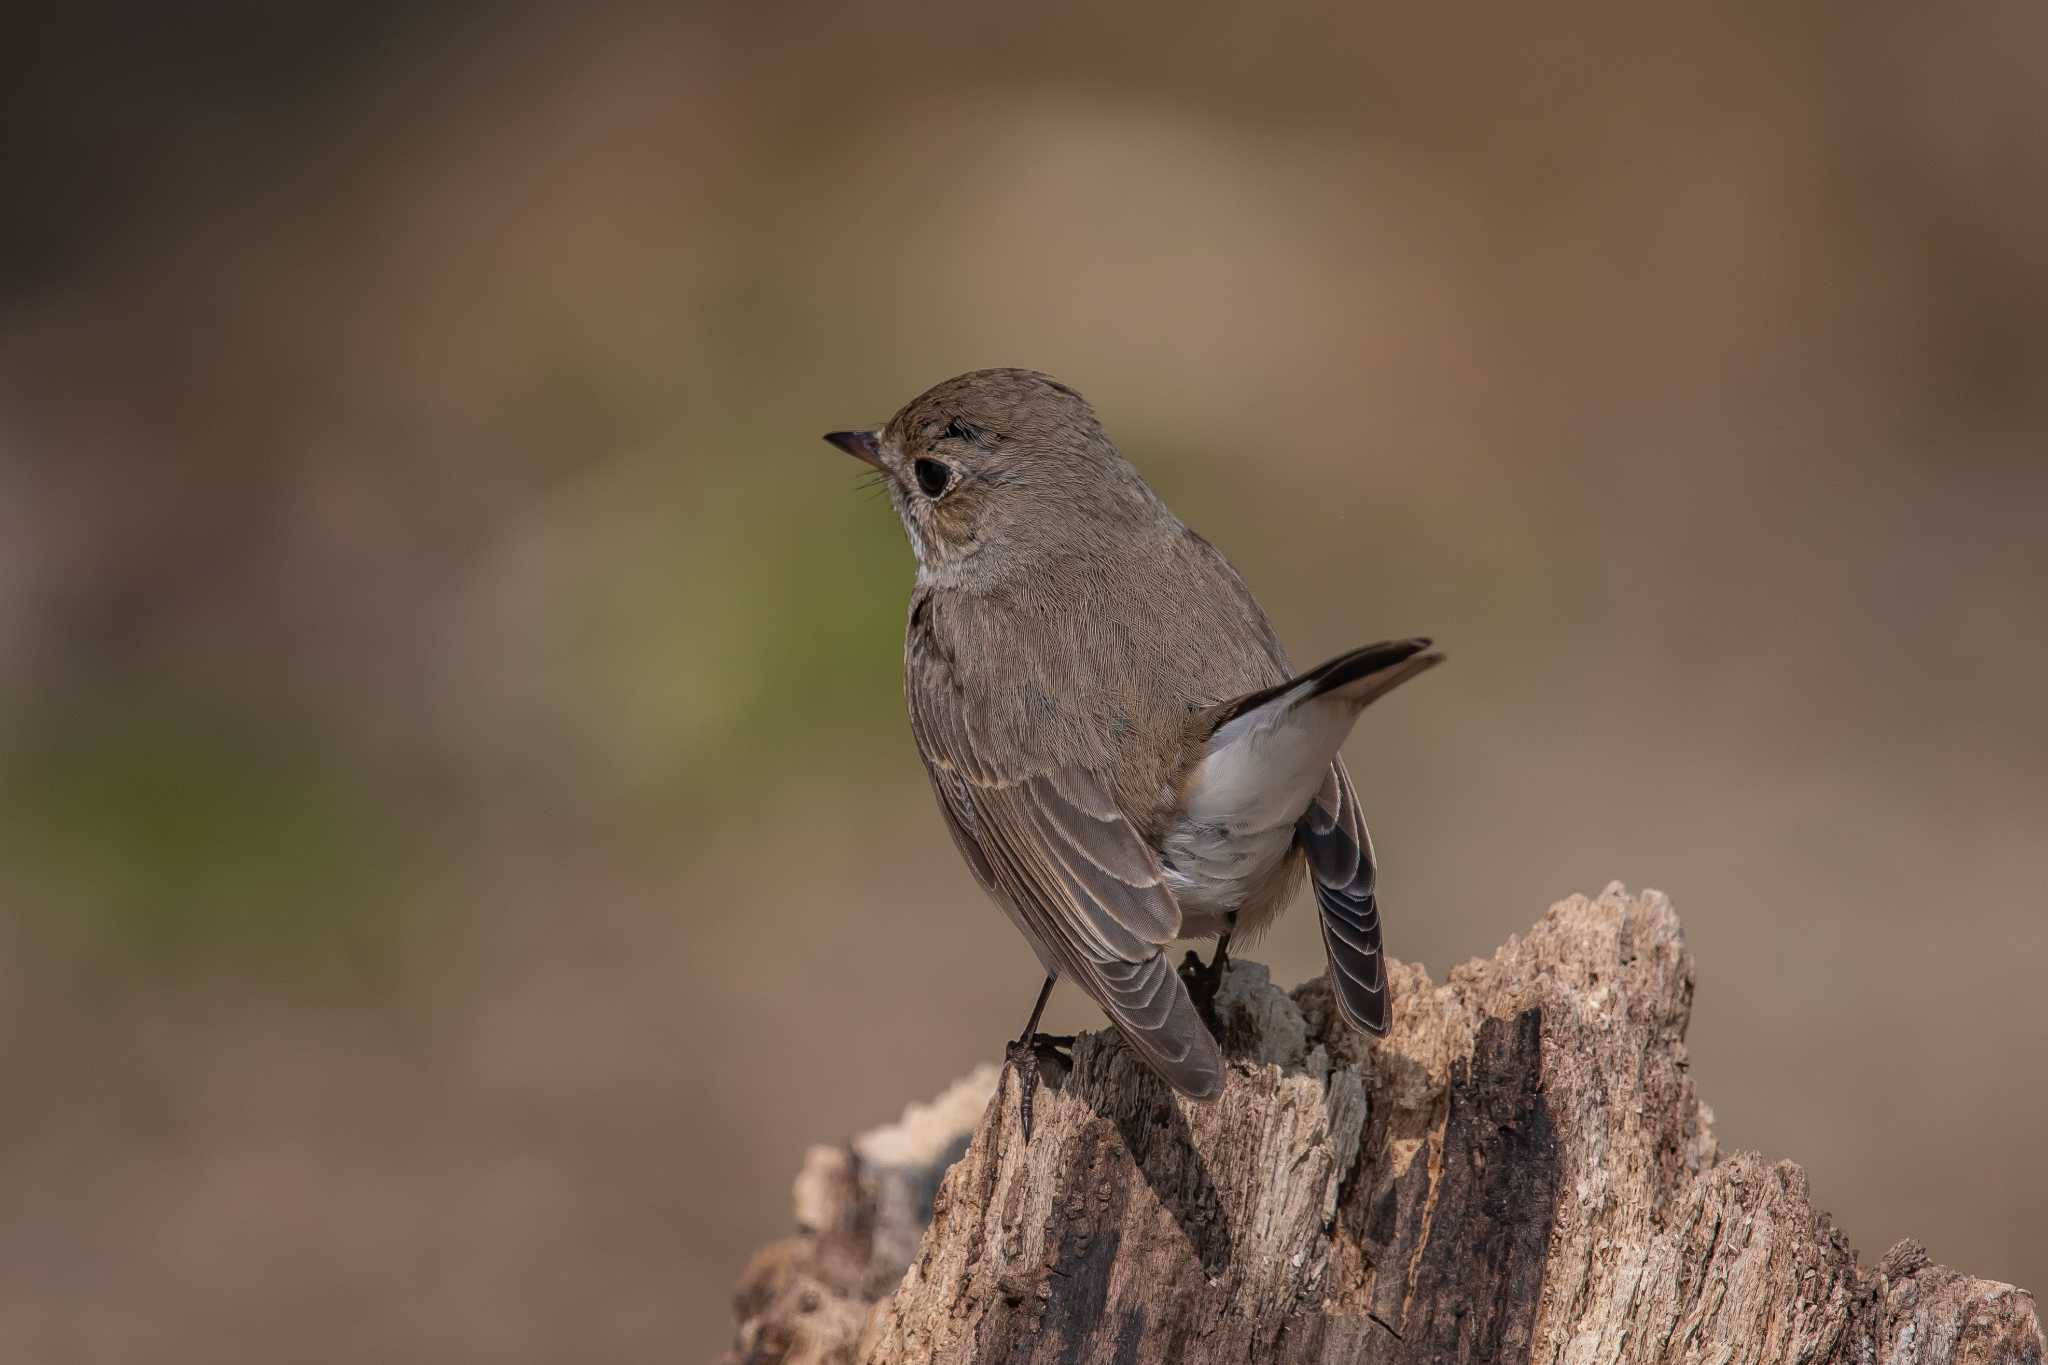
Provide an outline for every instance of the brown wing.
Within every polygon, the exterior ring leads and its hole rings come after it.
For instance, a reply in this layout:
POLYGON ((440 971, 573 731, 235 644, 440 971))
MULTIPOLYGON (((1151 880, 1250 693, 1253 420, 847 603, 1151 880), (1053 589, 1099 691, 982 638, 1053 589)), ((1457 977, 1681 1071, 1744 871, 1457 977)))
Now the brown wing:
POLYGON ((1297 825, 1297 839, 1307 856, 1318 907, 1334 991, 1341 1012, 1350 1023, 1373 1034, 1385 1034, 1391 1019, 1375 885, 1376 869, 1369 834, 1342 758, 1334 760, 1320 794, 1297 825))
POLYGON ((912 638, 908 684, 912 726, 948 825, 968 862, 1038 952, 1049 971, 1067 974, 1103 1008, 1141 1057, 1176 1089, 1198 1099, 1222 1092, 1222 1056, 1162 950, 1179 931, 1180 910, 1165 886, 1157 857, 1119 810, 1102 775, 1027 753, 991 754, 942 657, 912 638))

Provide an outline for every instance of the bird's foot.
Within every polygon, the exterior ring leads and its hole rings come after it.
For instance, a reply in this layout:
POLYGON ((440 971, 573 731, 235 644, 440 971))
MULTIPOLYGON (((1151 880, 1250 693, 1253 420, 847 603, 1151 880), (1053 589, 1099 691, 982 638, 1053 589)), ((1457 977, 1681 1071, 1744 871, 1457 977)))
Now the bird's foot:
POLYGON ((1228 964, 1227 951, 1220 945, 1209 963, 1203 963, 1194 950, 1186 952, 1178 974, 1200 1016, 1213 1034, 1220 1036, 1221 1031, 1215 1012, 1215 1000, 1221 988, 1228 964))
POLYGON ((1028 1144, 1031 1138, 1035 1095, 1041 1076, 1041 1060, 1048 1057, 1070 1067, 1072 1058, 1065 1050, 1071 1048, 1075 1036, 1034 1033, 1012 1041, 1006 1047, 1006 1065, 1016 1067, 1020 1089, 1020 1116, 1024 1141, 1028 1144))

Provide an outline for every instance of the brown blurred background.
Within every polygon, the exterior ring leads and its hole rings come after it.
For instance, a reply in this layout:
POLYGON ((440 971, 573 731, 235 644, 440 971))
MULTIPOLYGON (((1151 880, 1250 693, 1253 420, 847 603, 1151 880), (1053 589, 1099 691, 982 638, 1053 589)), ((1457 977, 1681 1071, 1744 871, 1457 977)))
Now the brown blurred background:
MULTIPOLYGON (((929 382, 983 364, 1033 365, 1077 384, 1170 503, 1235 558, 1302 660, 1385 634, 1433 633, 1453 664, 1371 712, 1348 749, 1375 824, 1393 951, 1441 973, 1610 877, 1673 895, 1699 962, 1694 1072, 1726 1142, 1798 1159, 1867 1257, 1908 1233, 1970 1271, 2045 1288, 2048 812, 2048 250, 2048 10, 2034 4, 1701 7, 1195 7, 1130 5, 496 9, 355 4, 67 7, 6 18, 0 227, 0 1358, 49 1361, 653 1361, 715 1355, 744 1256, 785 1227, 802 1147, 882 1121, 987 1057, 1021 1021, 1037 970, 941 834, 903 720, 897 668, 910 559, 892 519, 818 433, 882 418, 929 382)), ((1257 952, 1287 981, 1321 968, 1312 917, 1297 912, 1257 952)), ((1086 1002, 1062 992, 1054 1022, 1094 1026, 1086 1002)))

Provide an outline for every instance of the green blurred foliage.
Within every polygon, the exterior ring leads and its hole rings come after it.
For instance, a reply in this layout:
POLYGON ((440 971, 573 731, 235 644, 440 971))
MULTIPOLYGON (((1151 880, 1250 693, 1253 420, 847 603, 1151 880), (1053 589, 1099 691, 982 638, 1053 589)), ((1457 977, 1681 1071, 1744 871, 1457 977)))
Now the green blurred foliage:
POLYGON ((137 687, 52 697, 10 715, 0 778, 0 849, 19 900, 47 921, 41 927, 53 940, 91 951, 111 950, 140 964, 168 968, 230 957, 261 971, 288 961, 295 979, 361 977, 387 966, 402 890, 410 874, 411 835, 396 807, 329 735, 313 727, 273 723, 208 698, 137 687))

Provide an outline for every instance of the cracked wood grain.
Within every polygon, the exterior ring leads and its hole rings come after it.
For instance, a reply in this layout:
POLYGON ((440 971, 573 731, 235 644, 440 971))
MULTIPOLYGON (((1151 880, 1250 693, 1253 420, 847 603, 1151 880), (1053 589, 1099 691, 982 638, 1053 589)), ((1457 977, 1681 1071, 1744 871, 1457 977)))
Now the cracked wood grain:
POLYGON ((1217 1003, 1230 1084, 1212 1105, 1178 1100, 1105 1033, 1080 1038, 1071 1071, 1048 1073, 1029 1146, 1019 1139, 1017 1082, 988 1067, 896 1125, 812 1154, 798 1183, 801 1235, 763 1250, 742 1280, 731 1365, 963 1362, 1545 1362, 1841 1362, 1845 1365, 2040 1365, 2044 1347, 2031 1295, 1934 1265, 1916 1244, 1902 1242, 1875 1267, 1861 1267, 1793 1164, 1719 1152, 1688 1072, 1684 1043, 1694 977, 1675 914, 1661 895, 1614 888, 1557 905, 1527 934, 1433 985, 1417 967, 1394 966, 1395 1029, 1374 1046, 1341 1025, 1323 980, 1282 993, 1256 964, 1234 963, 1217 1003))

